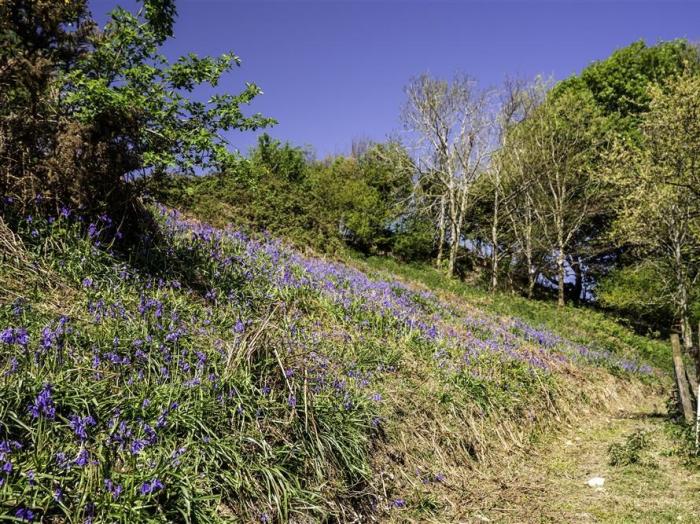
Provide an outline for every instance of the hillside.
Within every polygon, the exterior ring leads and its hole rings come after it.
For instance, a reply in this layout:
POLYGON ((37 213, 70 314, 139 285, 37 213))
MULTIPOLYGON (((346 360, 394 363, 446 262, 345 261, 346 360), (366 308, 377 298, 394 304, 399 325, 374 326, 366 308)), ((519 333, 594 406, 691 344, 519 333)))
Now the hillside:
POLYGON ((161 233, 146 239, 127 255, 112 252, 114 226, 108 216, 86 226, 75 212, 66 209, 50 220, 18 215, 0 233, 4 256, 0 276, 0 421, 0 512, 5 516, 53 522, 167 522, 454 521, 477 518, 478 502, 489 485, 474 478, 497 480, 507 462, 527 456, 550 433, 626 404, 667 396, 667 346, 638 336, 601 315, 571 308, 558 313, 551 306, 502 295, 493 299, 465 285, 380 259, 337 261, 304 255, 274 238, 251 238, 230 228, 218 229, 164 207, 156 207, 161 233))

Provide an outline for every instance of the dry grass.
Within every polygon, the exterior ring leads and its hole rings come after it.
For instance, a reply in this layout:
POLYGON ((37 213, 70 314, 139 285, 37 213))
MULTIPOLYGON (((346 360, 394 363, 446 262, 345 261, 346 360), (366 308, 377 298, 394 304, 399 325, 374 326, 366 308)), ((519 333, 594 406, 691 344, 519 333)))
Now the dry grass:
POLYGON ((393 430, 387 441, 378 451, 374 468, 383 487, 392 486, 395 491, 385 492, 386 511, 379 520, 389 522, 479 522, 481 517, 498 522, 539 522, 540 515, 546 520, 548 503, 539 504, 538 500, 548 494, 546 485, 559 482, 542 469, 536 457, 546 459, 550 455, 553 435, 566 435, 575 428, 585 427, 589 420, 601 420, 614 406, 631 405, 643 398, 663 398, 651 386, 613 378, 607 372, 573 373, 564 376, 553 395, 551 388, 530 404, 527 414, 494 409, 490 415, 484 416, 476 410, 462 411, 427 401, 435 392, 431 384, 421 380, 421 370, 415 369, 396 378, 397 389, 388 400, 395 409, 391 426, 393 430), (391 508, 397 492, 406 498, 407 509, 391 508), (444 481, 435 480, 438 474, 444 475, 444 481))
POLYGON ((75 304, 76 291, 62 280, 52 269, 32 260, 28 254, 22 241, 7 225, 0 216, 0 303, 11 303, 19 299, 24 300, 30 298, 27 293, 41 294, 41 300, 35 303, 37 308, 45 312, 57 315, 66 313, 66 304, 75 304))
POLYGON ((593 408, 581 411, 563 421, 558 431, 546 436, 526 452, 498 458, 486 472, 482 470, 460 487, 464 493, 469 493, 469 500, 464 500, 451 522, 501 522, 506 523, 565 522, 578 523, 601 522, 621 523, 626 522, 697 522, 700 515, 700 474, 683 466, 681 458, 674 455, 676 443, 669 435, 666 427, 664 403, 667 397, 663 391, 646 386, 609 383, 605 388, 607 409, 593 408), (636 465, 620 467, 610 466, 608 450, 611 443, 620 442, 637 429, 648 431, 652 439, 651 454, 654 467, 636 465), (588 487, 585 482, 596 475, 607 479, 604 488, 599 490, 588 487))

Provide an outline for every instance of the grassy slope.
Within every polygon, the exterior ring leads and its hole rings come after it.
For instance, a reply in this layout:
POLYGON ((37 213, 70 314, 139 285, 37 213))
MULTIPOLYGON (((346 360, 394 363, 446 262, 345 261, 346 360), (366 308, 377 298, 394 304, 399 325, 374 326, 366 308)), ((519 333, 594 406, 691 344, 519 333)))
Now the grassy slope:
POLYGON ((638 356, 662 363, 667 347, 632 334, 601 315, 570 309, 559 312, 547 305, 504 296, 494 299, 425 268, 417 269, 377 259, 352 263, 378 275, 376 279, 342 264, 303 256, 275 242, 254 240, 164 212, 164 239, 127 259, 118 258, 67 218, 48 223, 19 221, 20 239, 0 230, 6 257, 0 272, 0 331, 4 334, 0 364, 0 462, 11 465, 0 476, 0 516, 29 509, 37 516, 129 522, 179 520, 207 521, 300 520, 330 515, 342 521, 371 516, 385 520, 454 520, 464 517, 466 481, 515 450, 525 450, 544 430, 575 414, 581 404, 603 405, 624 390, 643 390, 657 380, 639 369, 638 356))
POLYGON ((477 287, 454 279, 450 279, 433 267, 420 264, 402 264, 393 259, 385 257, 366 257, 355 255, 350 258, 360 266, 376 272, 395 275, 408 280, 421 283, 431 289, 453 294, 475 306, 498 315, 505 315, 518 317, 533 325, 547 328, 570 340, 585 344, 609 349, 617 353, 633 355, 641 358, 658 369, 671 371, 670 347, 667 342, 638 335, 606 314, 586 308, 579 308, 570 305, 562 309, 551 302, 529 300, 518 295, 500 293, 493 295, 477 287))

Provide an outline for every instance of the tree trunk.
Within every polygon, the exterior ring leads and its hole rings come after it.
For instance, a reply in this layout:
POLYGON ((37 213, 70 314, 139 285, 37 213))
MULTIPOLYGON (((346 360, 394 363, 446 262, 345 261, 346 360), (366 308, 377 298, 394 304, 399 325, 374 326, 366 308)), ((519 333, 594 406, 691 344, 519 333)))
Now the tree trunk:
POLYGON ((565 304, 565 257, 562 250, 560 250, 557 255, 557 273, 558 295, 558 307, 563 307, 565 304))
POLYGON ((557 273, 558 295, 558 307, 563 307, 565 304, 565 260, 566 256, 564 250, 564 234, 562 220, 558 217, 557 224, 557 246, 558 250, 557 255, 557 273))
POLYGON ((675 271, 677 290, 677 300, 678 316, 681 327, 681 335, 683 346, 688 352, 692 351, 693 341, 692 328, 690 324, 688 298, 688 291, 686 281, 686 276, 683 265, 683 256, 681 250, 681 242, 678 238, 678 233, 674 238, 674 257, 675 271))
POLYGON ((532 299, 534 295, 534 290, 536 282, 535 273, 535 269, 531 262, 528 259, 528 281, 527 298, 532 299))
POLYGON ((675 372, 681 406, 685 421, 689 424, 693 422, 694 416, 693 409, 690 397, 689 387, 687 381, 681 354, 680 340, 677 334, 672 334, 671 337, 673 356, 674 370, 675 372))
POLYGON ((497 187, 494 193, 494 207, 491 231, 492 255, 491 280, 491 292, 495 293, 498 286, 498 268, 499 262, 498 239, 498 233, 499 217, 498 213, 499 199, 499 193, 497 187))
POLYGON ((574 271, 575 278, 574 289, 574 300, 576 304, 580 304, 582 299, 583 285, 583 277, 581 265, 581 258, 577 256, 575 261, 572 259, 571 265, 574 271))
POLYGON ((455 223, 451 229, 450 249, 449 254, 448 266, 447 273, 449 277, 453 277, 454 273, 459 245, 459 235, 457 231, 457 227, 455 223))
POLYGON ((440 200, 440 209, 438 221, 439 235, 438 246, 438 250, 436 262, 437 267, 439 268, 442 266, 445 237, 445 197, 443 193, 440 200))

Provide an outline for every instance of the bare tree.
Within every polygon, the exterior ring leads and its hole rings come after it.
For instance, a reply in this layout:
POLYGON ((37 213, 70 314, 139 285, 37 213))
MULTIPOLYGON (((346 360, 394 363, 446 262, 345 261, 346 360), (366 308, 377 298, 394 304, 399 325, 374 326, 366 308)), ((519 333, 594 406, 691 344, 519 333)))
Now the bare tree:
POLYGON ((532 263, 532 199, 528 192, 530 183, 526 180, 528 173, 524 165, 520 143, 509 143, 509 136, 514 128, 529 117, 542 102, 550 84, 538 77, 534 82, 529 83, 521 79, 507 78, 499 92, 497 115, 495 121, 499 151, 495 156, 489 170, 492 195, 492 212, 490 228, 491 289, 494 293, 498 287, 499 263, 505 252, 501 249, 500 233, 504 228, 500 223, 505 210, 527 260, 529 278, 528 293, 530 297, 534 288, 534 273, 532 263), (516 215, 522 210, 521 220, 516 220, 516 215))
POLYGON ((404 126, 413 134, 419 177, 431 177, 436 192, 432 194, 438 217, 437 223, 439 243, 438 248, 438 264, 442 263, 442 247, 446 240, 448 245, 447 264, 447 274, 453 276, 466 218, 469 210, 474 184, 486 168, 491 149, 488 133, 490 129, 487 107, 487 94, 477 90, 474 81, 464 76, 457 76, 451 81, 440 80, 425 74, 411 80, 405 89, 407 99, 402 115, 404 126))

